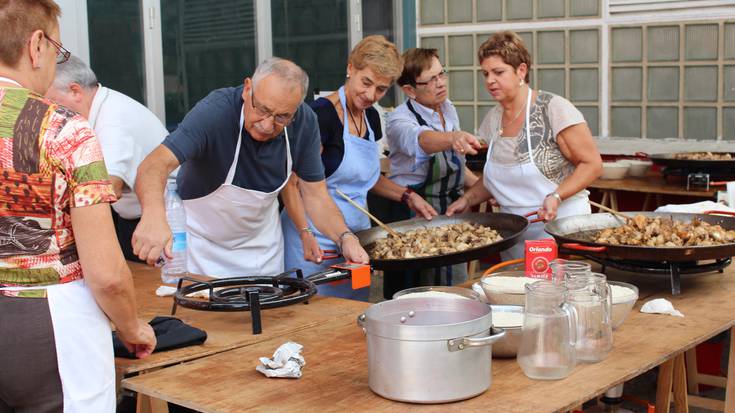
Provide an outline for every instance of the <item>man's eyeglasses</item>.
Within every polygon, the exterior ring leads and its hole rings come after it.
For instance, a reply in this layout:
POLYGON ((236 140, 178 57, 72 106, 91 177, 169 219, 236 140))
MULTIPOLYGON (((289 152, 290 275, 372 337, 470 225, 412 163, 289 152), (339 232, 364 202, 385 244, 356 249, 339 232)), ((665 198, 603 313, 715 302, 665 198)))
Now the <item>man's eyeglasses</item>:
POLYGON ((256 114, 263 120, 273 116, 275 123, 282 126, 287 126, 292 120, 295 114, 280 114, 276 115, 256 101, 253 90, 252 89, 250 93, 251 101, 251 105, 255 111, 256 114))
POLYGON ((447 77, 447 73, 445 69, 443 69, 436 75, 431 77, 428 81, 424 82, 420 82, 416 81, 415 85, 419 86, 419 85, 423 86, 431 84, 436 84, 440 79, 445 81, 447 77))
POLYGON ((71 54, 68 50, 64 48, 61 44, 51 38, 45 33, 43 33, 44 37, 55 47, 57 51, 56 62, 57 64, 61 64, 65 62, 70 58, 71 54))

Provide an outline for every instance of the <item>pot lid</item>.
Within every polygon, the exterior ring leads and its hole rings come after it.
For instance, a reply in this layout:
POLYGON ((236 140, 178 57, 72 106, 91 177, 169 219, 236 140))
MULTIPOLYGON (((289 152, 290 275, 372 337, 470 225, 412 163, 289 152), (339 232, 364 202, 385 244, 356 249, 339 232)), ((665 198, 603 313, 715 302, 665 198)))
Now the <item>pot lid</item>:
POLYGON ((385 338, 416 341, 443 340, 474 335, 488 331, 492 324, 490 307, 484 303, 459 297, 408 297, 382 302, 371 306, 365 313, 365 326, 367 334, 377 335, 385 338))

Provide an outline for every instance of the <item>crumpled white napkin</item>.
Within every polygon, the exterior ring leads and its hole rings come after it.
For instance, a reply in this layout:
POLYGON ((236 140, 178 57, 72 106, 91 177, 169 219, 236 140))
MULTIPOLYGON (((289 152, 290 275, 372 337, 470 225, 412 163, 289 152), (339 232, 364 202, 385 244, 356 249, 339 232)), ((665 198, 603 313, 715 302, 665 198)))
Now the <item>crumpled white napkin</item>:
POLYGON ((295 378, 300 378, 302 374, 301 369, 306 363, 304 357, 300 354, 303 346, 297 343, 289 341, 280 346, 274 353, 272 359, 265 357, 259 357, 260 364, 255 369, 268 377, 295 378))
POLYGON ((647 302, 641 307, 640 311, 644 313, 654 313, 667 314, 680 317, 685 317, 682 313, 674 308, 671 302, 663 298, 657 298, 659 299, 654 299, 647 302))
POLYGON ((162 285, 157 288, 155 292, 157 296, 162 297, 174 295, 177 289, 175 287, 165 286, 162 285))

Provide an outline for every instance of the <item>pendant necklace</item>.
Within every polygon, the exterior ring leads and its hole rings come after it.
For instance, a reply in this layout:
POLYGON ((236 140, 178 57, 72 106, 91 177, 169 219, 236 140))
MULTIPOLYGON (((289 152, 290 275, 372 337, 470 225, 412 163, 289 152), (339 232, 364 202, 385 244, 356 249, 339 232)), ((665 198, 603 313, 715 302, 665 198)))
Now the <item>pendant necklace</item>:
MULTIPOLYGON (((350 118, 355 126, 355 128, 358 134, 358 138, 363 136, 362 131, 362 123, 361 121, 359 125, 356 121, 349 106, 346 101, 345 107, 346 106, 350 118)), ((362 116, 360 119, 361 119, 362 122, 362 116)))
MULTIPOLYGON (((523 105, 513 118, 508 124, 511 125, 516 121, 525 108, 527 99, 524 99, 524 103, 523 105)), ((498 136, 502 136, 503 134, 504 129, 503 124, 503 119, 501 115, 501 124, 498 131, 498 136)), ((530 93, 530 87, 527 91, 527 93, 530 93)))

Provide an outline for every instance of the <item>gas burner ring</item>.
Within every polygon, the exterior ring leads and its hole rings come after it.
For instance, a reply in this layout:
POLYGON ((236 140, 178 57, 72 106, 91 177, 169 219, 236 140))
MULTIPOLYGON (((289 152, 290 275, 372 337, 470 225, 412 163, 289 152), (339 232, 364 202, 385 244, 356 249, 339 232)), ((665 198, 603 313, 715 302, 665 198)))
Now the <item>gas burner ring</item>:
MULTIPOLYGON (((268 285, 244 285, 242 286, 235 286, 212 291, 210 299, 214 302, 228 303, 229 302, 249 302, 249 293, 254 292, 258 292, 260 302, 263 303, 279 299, 286 295, 284 289, 268 285)), ((287 291, 293 292, 295 288, 286 288, 287 291)))

